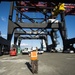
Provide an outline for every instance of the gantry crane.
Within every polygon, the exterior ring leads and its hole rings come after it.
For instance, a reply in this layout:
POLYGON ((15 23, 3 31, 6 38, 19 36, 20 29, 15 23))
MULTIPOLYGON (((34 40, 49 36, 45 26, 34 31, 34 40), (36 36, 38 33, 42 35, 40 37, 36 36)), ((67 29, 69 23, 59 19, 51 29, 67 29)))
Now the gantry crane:
MULTIPOLYGON (((18 28, 22 30, 25 35, 29 34, 26 32, 26 29, 30 29, 28 30, 33 32, 32 33, 28 35, 33 35, 33 33, 36 29, 38 33, 40 29, 42 31, 46 30, 46 33, 48 33, 44 35, 49 35, 52 39, 53 44, 55 43, 55 47, 54 48, 56 47, 56 42, 53 41, 56 41, 52 38, 55 38, 56 37, 52 35, 56 33, 55 31, 59 31, 61 35, 63 43, 64 50, 63 51, 66 49, 67 49, 66 46, 67 35, 66 31, 65 18, 66 15, 75 15, 75 10, 74 12, 75 8, 75 4, 70 4, 66 3, 66 1, 54 2, 51 0, 46 0, 48 1, 44 0, 35 0, 37 1, 33 0, 27 0, 23 1, 10 1, 11 7, 10 5, 10 10, 8 22, 8 30, 7 39, 10 43, 11 44, 12 37, 14 33, 18 28), (29 17, 31 16, 26 14, 27 12, 31 12, 30 13, 34 12, 38 12, 42 14, 44 16, 42 17, 40 16, 39 18, 35 17, 37 18, 33 17, 29 17), (47 20, 52 19, 54 19, 60 14, 61 19, 58 23, 52 22, 52 23, 47 20), (13 21, 13 16, 16 15, 15 18, 14 16, 15 21, 13 21), (27 19, 28 21, 30 23, 27 23, 27 19), (15 13, 14 11, 15 9, 15 13), (49 34, 50 32, 51 34, 49 34), (52 33, 51 32, 52 30, 52 33)), ((19 39, 15 36, 19 36, 16 34, 14 37, 15 37, 14 41, 14 44, 16 44, 16 40, 19 39)), ((46 40, 46 45, 48 45, 48 37, 46 40)), ((71 1, 69 0, 70 3, 74 2, 75 1, 71 1)), ((20 32, 18 34, 21 35, 20 32)), ((39 33, 36 35, 40 35, 39 33)))

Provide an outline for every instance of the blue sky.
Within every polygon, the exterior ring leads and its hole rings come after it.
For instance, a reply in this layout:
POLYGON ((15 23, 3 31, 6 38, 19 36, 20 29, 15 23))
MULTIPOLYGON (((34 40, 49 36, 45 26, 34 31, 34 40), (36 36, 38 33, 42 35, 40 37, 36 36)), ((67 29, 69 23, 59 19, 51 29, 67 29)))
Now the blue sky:
MULTIPOLYGON (((10 3, 8 2, 1 2, 0 5, 0 29, 2 37, 6 38, 7 40, 7 35, 8 21, 8 16, 10 7, 10 3)), ((69 16, 69 15, 65 17, 66 25, 67 31, 68 39, 73 38, 75 37, 75 16, 69 16)), ((22 44, 28 46, 34 46, 34 44, 36 48, 36 46, 40 47, 41 46, 40 43, 42 41, 38 40, 22 40, 22 44), (35 43, 36 43, 36 44, 35 45, 35 43)), ((58 31, 58 37, 59 35, 58 41, 61 43, 57 46, 59 47, 57 48, 62 47, 62 41, 59 33, 58 31)), ((49 44, 51 40, 49 38, 49 44)), ((58 18, 59 20, 59 15, 58 18)), ((35 15, 34 14, 34 16, 35 16, 35 15)), ((13 40, 12 41, 13 43, 13 40)))

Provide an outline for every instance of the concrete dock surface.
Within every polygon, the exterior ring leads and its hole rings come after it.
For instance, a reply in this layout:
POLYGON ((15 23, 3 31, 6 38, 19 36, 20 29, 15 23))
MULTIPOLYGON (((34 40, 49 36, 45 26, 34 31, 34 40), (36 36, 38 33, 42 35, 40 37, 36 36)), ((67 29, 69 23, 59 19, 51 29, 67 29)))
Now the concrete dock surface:
MULTIPOLYGON (((75 54, 61 53, 46 53, 42 54, 39 54, 38 57, 38 61, 39 59, 38 64, 38 74, 33 74, 36 75, 75 75, 75 54)), ((5 55, 1 56, 0 57, 0 75, 33 75, 27 64, 27 63, 31 64, 30 57, 28 55, 24 55, 20 54, 16 56, 5 55)), ((30 67, 31 69, 31 66, 30 67)))

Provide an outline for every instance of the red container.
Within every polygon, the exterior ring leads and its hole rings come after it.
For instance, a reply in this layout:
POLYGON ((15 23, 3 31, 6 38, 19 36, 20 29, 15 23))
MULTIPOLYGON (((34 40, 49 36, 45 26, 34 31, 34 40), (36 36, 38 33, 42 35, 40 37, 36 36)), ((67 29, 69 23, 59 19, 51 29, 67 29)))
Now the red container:
POLYGON ((10 51, 10 56, 16 56, 17 54, 16 48, 12 49, 10 51))

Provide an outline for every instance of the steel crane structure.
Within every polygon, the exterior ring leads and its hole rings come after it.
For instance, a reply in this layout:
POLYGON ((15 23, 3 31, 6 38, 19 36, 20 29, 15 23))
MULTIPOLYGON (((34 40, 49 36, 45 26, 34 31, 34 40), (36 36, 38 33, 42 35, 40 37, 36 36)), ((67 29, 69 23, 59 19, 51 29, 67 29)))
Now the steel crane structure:
POLYGON ((49 51, 48 48, 49 50, 48 41, 49 41, 47 36, 50 36, 52 41, 53 46, 54 50, 57 45, 57 34, 56 36, 57 31, 59 31, 62 38, 63 44, 63 53, 66 49, 67 51, 67 45, 66 47, 67 41, 66 42, 67 38, 66 27, 65 20, 65 16, 70 15, 75 15, 75 6, 74 2, 69 0, 70 3, 68 3, 65 1, 61 2, 63 1, 58 2, 50 0, 25 0, 21 1, 10 1, 10 9, 8 23, 8 27, 7 42, 8 40, 10 45, 11 43, 11 42, 13 34, 14 34, 14 44, 16 45, 18 39, 20 36, 21 38, 21 41, 20 39, 19 42, 19 47, 22 39, 40 39, 40 35, 43 36, 42 40, 44 37, 46 45, 46 50, 49 51), (37 15, 36 17, 33 16, 33 12, 40 14, 38 19, 37 15), (60 21, 57 21, 56 18, 59 14, 61 18, 60 21), (26 35, 23 37, 21 37, 22 36, 20 35, 26 35), (16 20, 13 20, 13 16, 14 18, 16 20), (38 38, 36 37, 38 34, 38 38), (43 15, 43 17, 40 16, 43 15), (28 37, 25 36, 28 35, 28 37), (31 14, 26 14, 29 13, 31 14), (27 30, 28 28, 28 32, 27 30), (52 21, 53 20, 55 21, 52 21))
MULTIPOLYGON (((9 26, 8 28, 8 37, 6 38, 11 41, 11 38, 12 38, 12 32, 13 32, 13 29, 18 28, 22 29, 23 32, 21 32, 21 34, 20 34, 20 32, 18 34, 21 35, 22 33, 24 33, 24 35, 27 35, 28 34, 27 31, 22 28, 27 28, 30 29, 32 33, 30 33, 29 35, 33 35, 34 34, 34 35, 40 35, 41 32, 43 31, 45 33, 46 32, 46 34, 44 34, 44 35, 46 35, 46 36, 49 35, 49 36, 52 36, 52 42, 53 42, 53 44, 56 42, 54 38, 54 33, 53 32, 57 31, 60 25, 61 25, 61 22, 58 22, 58 23, 50 23, 50 22, 47 22, 48 19, 49 18, 49 15, 46 14, 50 12, 51 13, 51 7, 50 8, 48 6, 47 2, 37 2, 36 4, 35 2, 30 2, 30 1, 21 1, 21 2, 16 2, 16 7, 13 2, 11 3, 12 6, 11 7, 12 10, 10 10, 10 14, 9 14, 9 23, 10 25, 8 25, 9 26), (40 17, 40 18, 31 18, 25 14, 25 12, 39 12, 42 13, 44 15, 44 18, 42 18, 40 17), (11 21, 12 20, 12 14, 14 14, 12 13, 13 12, 13 10, 16 10, 16 22, 14 22, 14 23, 11 21), (25 23, 23 22, 23 19, 27 19, 32 22, 31 23, 25 23), (39 19, 42 19, 40 22, 39 21, 35 22, 35 19, 38 19, 39 20, 39 19), (51 30, 52 32, 51 32, 51 35, 49 33, 50 33, 50 30, 51 30), (11 26, 10 25, 12 25, 12 23, 13 23, 13 27, 11 26), (13 7, 14 9, 12 9, 12 7, 13 7), (46 8, 49 8, 46 10, 46 8), (50 30, 47 30, 47 29, 50 29, 50 30), (10 35, 10 32, 11 32, 11 35, 10 35), (19 17, 19 15, 21 16, 19 17), (50 28, 52 28, 52 30, 50 28), (45 23, 42 23, 45 22, 45 23), (20 7, 22 7, 20 8, 20 7), (35 29, 37 29, 35 30, 35 29), (36 34, 35 33, 36 32, 36 34), (25 6, 26 5, 26 6, 25 6), (39 33, 40 32, 40 33, 39 33), (38 33, 38 34, 37 33, 38 33)), ((15 40, 14 40, 14 44, 16 44, 16 42, 15 41, 17 40, 18 37, 16 38, 14 36, 15 40)), ((45 41, 46 41, 46 48, 48 44, 48 40, 46 39, 45 41)), ((16 35, 17 34, 16 31, 15 32, 16 33, 15 36, 18 36, 16 35)), ((49 49, 47 48, 47 50, 49 49)), ((42 34, 43 35, 43 34, 42 34)))

